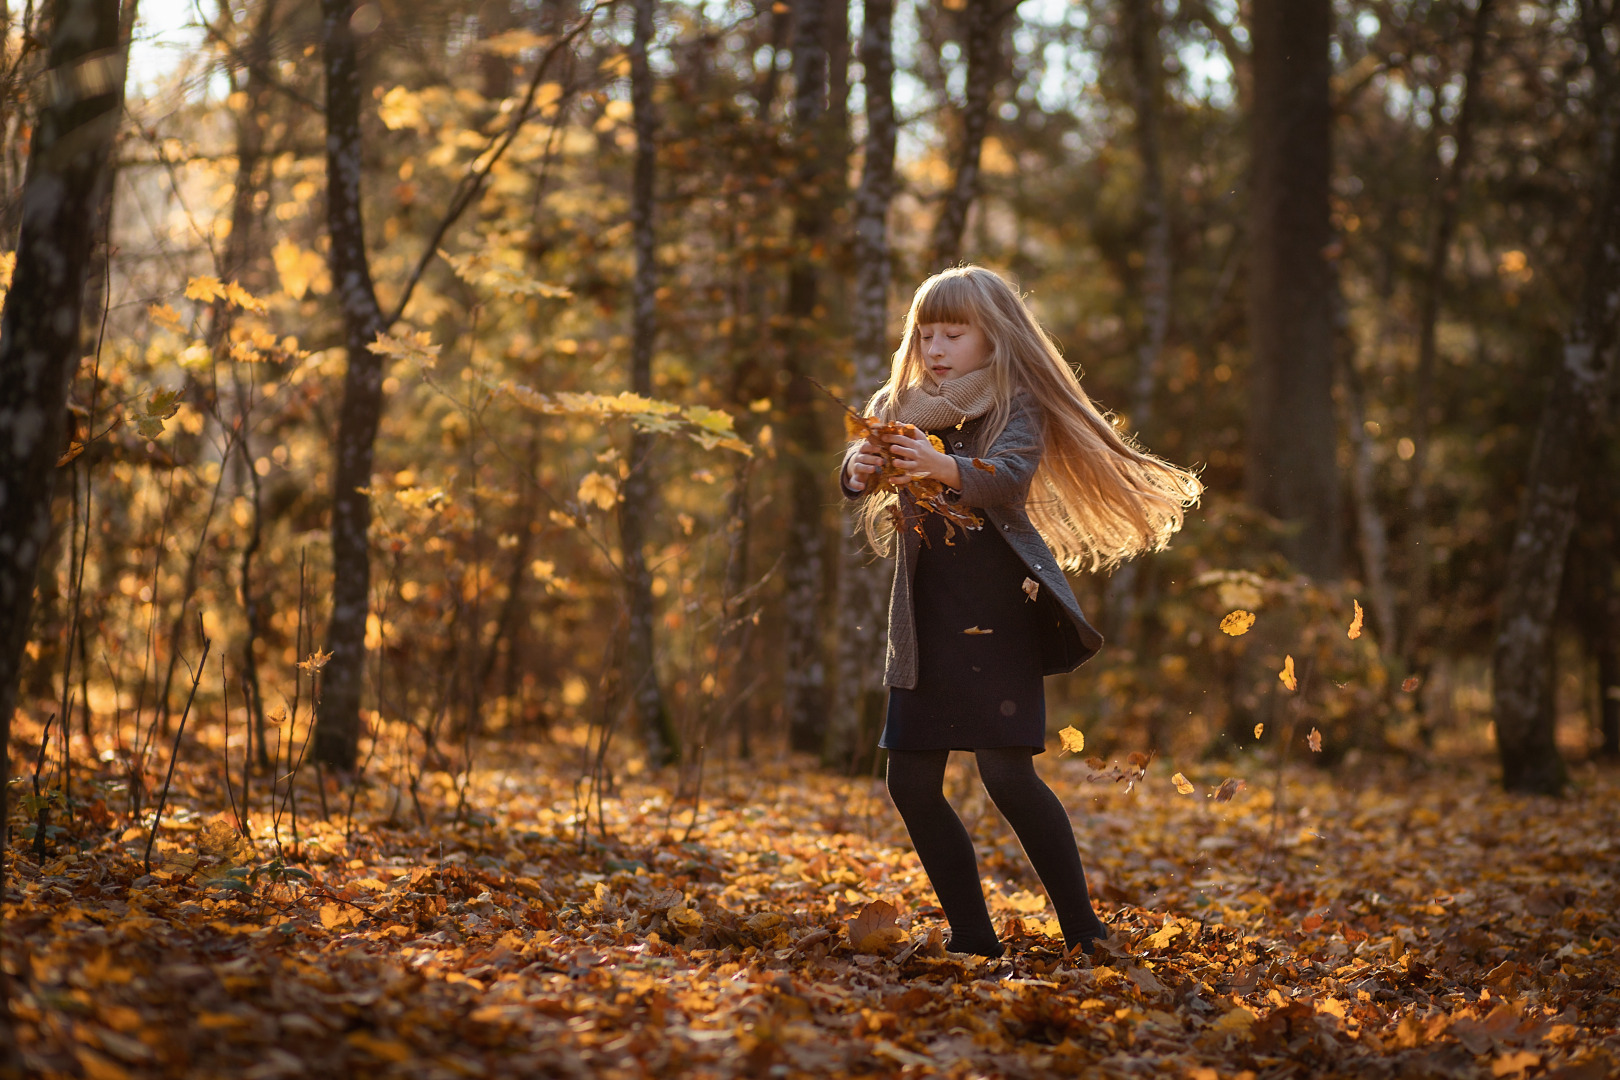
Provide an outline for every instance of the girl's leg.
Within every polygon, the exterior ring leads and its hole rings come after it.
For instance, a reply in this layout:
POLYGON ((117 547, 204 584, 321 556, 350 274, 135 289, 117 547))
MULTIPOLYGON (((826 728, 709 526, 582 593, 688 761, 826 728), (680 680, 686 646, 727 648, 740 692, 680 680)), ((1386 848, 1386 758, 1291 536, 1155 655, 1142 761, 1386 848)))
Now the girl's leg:
POLYGON ((947 750, 911 751, 889 750, 886 784, 952 929, 950 950, 999 957, 1003 951, 993 928, 979 880, 976 856, 971 838, 943 792, 943 779, 949 754, 947 750))
POLYGON ((999 748, 977 751, 979 772, 990 797, 1012 826, 1054 906, 1068 949, 1083 943, 1088 951, 1091 941, 1108 937, 1108 932, 1093 909, 1070 820, 1057 795, 1036 775, 1031 748, 999 748))

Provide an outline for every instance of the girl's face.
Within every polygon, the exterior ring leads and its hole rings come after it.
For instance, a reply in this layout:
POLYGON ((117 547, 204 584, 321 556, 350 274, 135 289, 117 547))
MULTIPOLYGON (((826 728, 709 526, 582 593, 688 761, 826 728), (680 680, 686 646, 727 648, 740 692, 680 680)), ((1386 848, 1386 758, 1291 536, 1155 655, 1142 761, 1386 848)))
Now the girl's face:
POLYGON ((984 367, 989 361, 991 346, 985 334, 977 327, 969 324, 947 323, 924 323, 917 326, 921 354, 925 368, 940 384, 961 377, 984 367))

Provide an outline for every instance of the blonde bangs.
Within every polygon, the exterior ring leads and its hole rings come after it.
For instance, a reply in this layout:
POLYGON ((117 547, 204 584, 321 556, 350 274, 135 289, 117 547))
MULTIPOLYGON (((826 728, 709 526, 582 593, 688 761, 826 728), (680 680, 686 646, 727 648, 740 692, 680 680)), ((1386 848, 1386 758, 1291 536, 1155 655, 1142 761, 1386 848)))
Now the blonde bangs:
POLYGON ((930 278, 919 291, 914 301, 912 325, 939 323, 979 326, 982 321, 978 316, 980 298, 970 278, 964 275, 953 275, 946 273, 930 278))

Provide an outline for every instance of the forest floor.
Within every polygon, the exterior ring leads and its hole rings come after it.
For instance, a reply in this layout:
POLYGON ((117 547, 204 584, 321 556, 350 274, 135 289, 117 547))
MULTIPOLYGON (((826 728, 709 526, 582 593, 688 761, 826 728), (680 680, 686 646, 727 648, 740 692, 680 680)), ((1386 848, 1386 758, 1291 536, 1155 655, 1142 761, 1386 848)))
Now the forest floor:
MULTIPOLYGON (((475 772, 460 821, 395 805, 396 825, 381 820, 390 792, 369 792, 346 839, 347 799, 331 777, 326 820, 312 788, 301 793, 297 843, 282 816, 283 864, 257 802, 251 849, 237 839, 217 768, 182 760, 149 874, 141 864, 148 833, 93 801, 43 861, 22 840, 8 867, 3 932, 18 1040, 32 1072, 45 1077, 280 1077, 1168 1076, 1201 1080, 1311 1076, 1608 1078, 1620 1072, 1620 774, 1588 765, 1565 801, 1508 797, 1492 788, 1485 760, 1334 776, 1311 767, 1252 777, 1230 802, 1211 797, 1226 774, 1188 769, 1196 790, 1185 796, 1155 769, 1131 791, 1054 752, 1039 765, 1071 810, 1111 946, 1095 960, 1065 958, 1039 883, 966 765, 953 764, 948 787, 979 843, 983 875, 1011 962, 984 962, 942 952, 939 913, 890 803, 874 781, 832 778, 797 760, 711 768, 701 802, 671 805, 663 777, 619 776, 582 843, 576 821, 578 752, 501 747, 502 767, 475 772)), ((457 805, 446 776, 425 801, 457 805)))

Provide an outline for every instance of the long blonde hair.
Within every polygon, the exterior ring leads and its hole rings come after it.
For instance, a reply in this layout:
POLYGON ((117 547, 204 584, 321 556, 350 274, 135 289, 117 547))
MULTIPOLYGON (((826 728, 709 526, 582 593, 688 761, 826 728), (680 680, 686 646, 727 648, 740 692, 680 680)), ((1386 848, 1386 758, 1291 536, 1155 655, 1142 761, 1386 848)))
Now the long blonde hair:
MULTIPOLYGON (((1204 487, 1194 474, 1143 451, 1095 407, 1051 337, 1042 329, 1017 291, 993 271, 972 264, 945 270, 919 285, 906 318, 901 344, 893 356, 889 378, 868 403, 867 413, 893 420, 899 393, 931 378, 923 362, 919 325, 934 323, 963 324, 980 328, 991 346, 987 365, 995 387, 994 403, 987 414, 980 446, 987 447, 1005 430, 1017 392, 1028 392, 1044 415, 1044 450, 1025 509, 1055 556, 1067 569, 1108 570, 1142 553, 1161 550, 1184 522, 1184 509, 1197 503, 1204 487)), ((856 516, 878 552, 888 555, 894 529, 889 511, 898 496, 888 492, 862 500, 856 516)))

